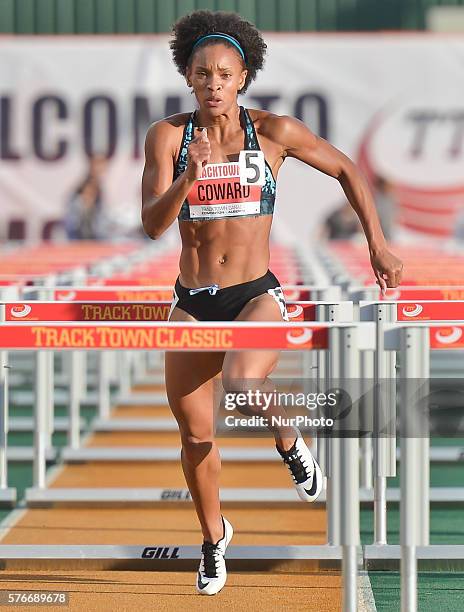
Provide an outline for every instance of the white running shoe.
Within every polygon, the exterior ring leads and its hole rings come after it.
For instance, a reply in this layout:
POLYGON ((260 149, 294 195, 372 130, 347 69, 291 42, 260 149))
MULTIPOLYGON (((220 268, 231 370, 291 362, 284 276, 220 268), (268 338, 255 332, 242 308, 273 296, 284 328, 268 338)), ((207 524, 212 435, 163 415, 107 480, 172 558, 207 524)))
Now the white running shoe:
POLYGON ((197 592, 203 595, 214 595, 220 591, 225 585, 227 574, 224 556, 228 545, 233 535, 233 529, 231 524, 222 516, 224 536, 215 544, 205 540, 202 546, 202 555, 199 569, 197 577, 197 592))
POLYGON ((294 444, 288 451, 284 451, 276 445, 276 449, 289 469, 299 496, 301 500, 308 502, 314 502, 318 497, 322 490, 323 481, 322 472, 317 462, 313 457, 309 449, 302 438, 301 433, 297 430, 298 434, 294 444))

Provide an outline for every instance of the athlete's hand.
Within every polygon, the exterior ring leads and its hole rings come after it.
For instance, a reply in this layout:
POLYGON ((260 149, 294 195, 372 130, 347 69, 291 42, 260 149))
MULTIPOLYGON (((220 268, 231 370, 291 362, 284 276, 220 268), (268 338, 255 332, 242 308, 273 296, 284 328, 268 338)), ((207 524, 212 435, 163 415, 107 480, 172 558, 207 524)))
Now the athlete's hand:
POLYGON ((210 142, 207 135, 207 129, 202 127, 200 134, 190 142, 188 149, 188 161, 186 171, 189 178, 195 180, 201 177, 203 168, 210 161, 211 151, 210 142))
POLYGON ((402 261, 385 248, 380 251, 372 254, 371 255, 371 264, 379 285, 383 294, 385 294, 387 287, 392 288, 396 287, 401 283, 403 267, 402 261))

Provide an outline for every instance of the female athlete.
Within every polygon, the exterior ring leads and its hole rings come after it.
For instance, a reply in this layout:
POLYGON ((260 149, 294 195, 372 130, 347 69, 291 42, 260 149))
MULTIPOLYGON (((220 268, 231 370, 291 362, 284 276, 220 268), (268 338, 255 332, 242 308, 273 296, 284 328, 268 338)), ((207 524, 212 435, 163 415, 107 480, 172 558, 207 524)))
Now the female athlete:
MULTIPOLYGON (((313 134, 304 123, 294 118, 256 109, 246 109, 238 104, 238 94, 244 94, 263 65, 266 45, 256 28, 237 14, 196 10, 174 24, 171 47, 175 64, 196 97, 198 108, 193 112, 173 115, 151 125, 147 132, 142 187, 142 219, 145 232, 153 239, 159 239, 177 218, 182 242, 180 273, 176 281, 170 315, 170 321, 276 321, 289 320, 279 282, 269 269, 269 236, 272 222, 278 172, 286 157, 294 157, 338 180, 361 222, 367 239, 373 271, 381 288, 397 286, 401 281, 402 264, 387 248, 367 183, 351 160, 327 142, 313 134), (249 185, 243 184, 241 175, 248 174, 249 185)), ((222 384, 226 392, 242 390, 243 381, 250 380, 262 390, 270 388, 268 377, 277 364, 277 351, 245 351, 240 352, 167 352, 165 358, 165 377, 169 403, 179 425, 182 447, 181 458, 183 471, 196 508, 204 539, 196 587, 199 593, 209 595, 217 593, 227 581, 224 554, 233 533, 232 525, 221 515, 219 495, 220 456, 214 438, 213 379, 222 373, 222 384)), ((322 474, 298 430, 276 426, 273 430, 277 450, 290 471, 299 495, 303 500, 314 501, 321 491, 322 474)), ((286 415, 282 407, 270 406, 267 415, 286 415)))

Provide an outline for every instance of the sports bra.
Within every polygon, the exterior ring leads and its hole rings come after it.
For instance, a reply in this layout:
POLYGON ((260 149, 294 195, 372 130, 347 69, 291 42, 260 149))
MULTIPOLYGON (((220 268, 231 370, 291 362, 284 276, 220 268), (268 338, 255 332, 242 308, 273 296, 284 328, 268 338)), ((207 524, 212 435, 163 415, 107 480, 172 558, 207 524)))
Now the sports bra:
MULTIPOLYGON (((276 183, 270 167, 261 151, 253 122, 245 108, 240 105, 240 124, 244 127, 245 135, 244 150, 239 153, 239 161, 205 164, 202 176, 196 180, 182 206, 177 219, 184 221, 198 221, 211 220, 229 217, 253 217, 273 214, 276 191, 276 183), (244 171, 248 178, 243 179, 244 171)), ((180 151, 175 165, 174 180, 186 170, 188 160, 187 156, 188 146, 193 137, 197 111, 193 111, 185 126, 180 151)))

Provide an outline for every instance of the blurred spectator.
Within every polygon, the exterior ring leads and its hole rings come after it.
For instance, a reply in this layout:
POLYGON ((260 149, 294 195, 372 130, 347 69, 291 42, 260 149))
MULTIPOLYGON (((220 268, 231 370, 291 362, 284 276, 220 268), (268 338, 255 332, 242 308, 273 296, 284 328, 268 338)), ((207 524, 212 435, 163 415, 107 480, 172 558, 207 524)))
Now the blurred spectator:
POLYGON ((373 187, 373 194, 377 211, 383 232, 389 242, 392 238, 395 230, 397 207, 396 201, 392 184, 387 181, 384 177, 378 175, 375 177, 375 181, 373 187))
POLYGON ((344 240, 349 239, 361 233, 362 233, 362 227, 358 218, 355 212, 349 203, 345 203, 330 214, 325 220, 321 232, 322 236, 329 240, 344 240))
POLYGON ((104 209, 103 194, 101 184, 103 175, 106 169, 107 161, 103 156, 95 156, 89 159, 89 167, 87 175, 71 195, 67 203, 64 224, 68 238, 72 240, 98 240, 107 238, 108 226, 104 209))

